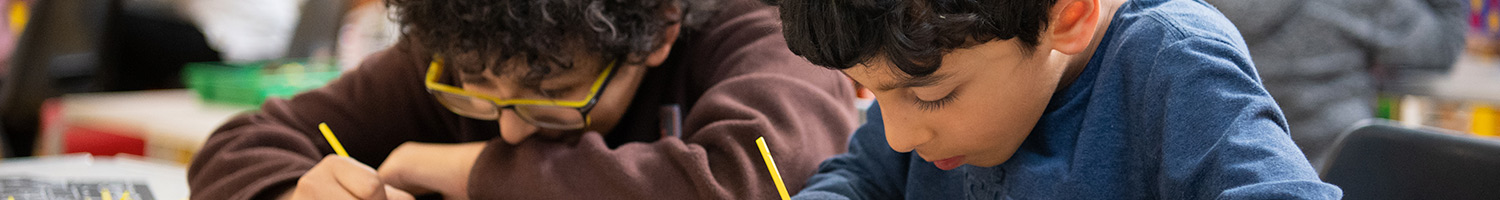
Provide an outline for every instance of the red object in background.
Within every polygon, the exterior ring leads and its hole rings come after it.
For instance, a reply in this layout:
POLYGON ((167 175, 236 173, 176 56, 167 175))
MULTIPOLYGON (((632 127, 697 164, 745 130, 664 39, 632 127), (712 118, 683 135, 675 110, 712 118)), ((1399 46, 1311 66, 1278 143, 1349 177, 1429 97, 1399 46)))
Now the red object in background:
POLYGON ((143 139, 124 136, 118 133, 93 129, 85 127, 68 127, 62 133, 64 138, 63 149, 63 154, 86 152, 96 156, 112 156, 122 153, 144 156, 145 143, 143 139))
MULTIPOLYGON (((62 124, 57 127, 62 129, 59 133, 62 140, 60 149, 62 154, 86 152, 96 156, 112 156, 122 153, 144 156, 145 144, 143 139, 125 135, 142 135, 127 132, 99 130, 95 128, 73 124, 62 124)), ((50 132, 44 130, 48 127, 53 127, 54 123, 61 123, 60 119, 62 110, 65 109, 57 98, 44 100, 41 113, 43 134, 50 132)), ((50 136, 38 136, 44 138, 50 136)), ((45 152, 40 150, 37 152, 45 152)))

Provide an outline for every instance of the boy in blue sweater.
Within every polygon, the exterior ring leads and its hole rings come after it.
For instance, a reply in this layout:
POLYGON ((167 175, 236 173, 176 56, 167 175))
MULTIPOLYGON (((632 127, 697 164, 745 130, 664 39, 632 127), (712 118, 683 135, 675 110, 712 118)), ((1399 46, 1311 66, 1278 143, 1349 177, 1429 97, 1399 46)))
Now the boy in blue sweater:
POLYGON ((818 65, 836 69, 873 91, 879 102, 868 112, 870 121, 855 132, 847 153, 825 160, 797 199, 1339 199, 1341 189, 1321 181, 1289 137, 1286 122, 1270 95, 1263 89, 1243 40, 1233 25, 1208 4, 1198 0, 784 0, 779 4, 790 50, 818 65))

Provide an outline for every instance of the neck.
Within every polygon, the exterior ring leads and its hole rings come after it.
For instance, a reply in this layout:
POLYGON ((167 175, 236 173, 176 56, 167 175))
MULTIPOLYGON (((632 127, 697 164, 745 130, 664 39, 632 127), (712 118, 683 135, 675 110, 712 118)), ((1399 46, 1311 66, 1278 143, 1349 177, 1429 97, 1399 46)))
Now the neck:
POLYGON ((1056 91, 1062 91, 1074 82, 1088 64, 1101 40, 1108 30, 1108 28, 1112 21, 1117 10, 1126 0, 1100 0, 1100 7, 1101 11, 1099 16, 1099 22, 1095 33, 1092 40, 1083 53, 1071 57, 1067 63, 1067 66, 1056 91))

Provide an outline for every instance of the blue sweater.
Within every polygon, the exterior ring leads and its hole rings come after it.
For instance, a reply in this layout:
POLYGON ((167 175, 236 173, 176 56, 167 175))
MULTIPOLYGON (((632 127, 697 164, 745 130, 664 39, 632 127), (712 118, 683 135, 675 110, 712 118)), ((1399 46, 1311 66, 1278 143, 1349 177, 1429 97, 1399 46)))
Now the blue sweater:
POLYGON ((867 116, 872 120, 855 131, 847 153, 826 160, 795 199, 1224 199, 1339 199, 1342 195, 1340 188, 1320 181, 1316 173, 1289 137, 1287 124, 1276 104, 1261 85, 1244 42, 1234 26, 1211 6, 1196 0, 1130 0, 1120 8, 1085 69, 1071 85, 1054 95, 1037 125, 1009 161, 994 167, 963 166, 946 172, 910 153, 893 152, 885 139, 880 109, 873 106, 867 116))

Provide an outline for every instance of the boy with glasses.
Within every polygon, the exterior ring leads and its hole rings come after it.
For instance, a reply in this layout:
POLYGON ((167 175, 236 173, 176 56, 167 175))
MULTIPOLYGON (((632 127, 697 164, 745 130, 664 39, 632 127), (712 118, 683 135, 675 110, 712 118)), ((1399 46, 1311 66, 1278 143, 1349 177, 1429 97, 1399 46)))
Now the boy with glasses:
MULTIPOLYGON (((855 122, 852 85, 836 71, 818 69, 787 51, 773 8, 753 0, 653 0, 631 1, 583 0, 388 0, 404 30, 403 40, 327 86, 286 100, 269 100, 259 112, 235 118, 224 125, 208 140, 188 171, 194 199, 330 199, 407 198, 431 193, 457 199, 762 199, 778 196, 754 141, 765 136, 786 180, 806 180, 820 160, 842 151, 855 122), (326 156, 333 152, 316 127, 326 122, 352 158, 326 156)), ((790 181, 788 189, 802 188, 802 182, 790 181)))

